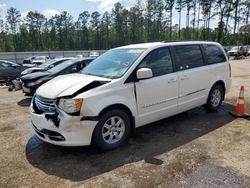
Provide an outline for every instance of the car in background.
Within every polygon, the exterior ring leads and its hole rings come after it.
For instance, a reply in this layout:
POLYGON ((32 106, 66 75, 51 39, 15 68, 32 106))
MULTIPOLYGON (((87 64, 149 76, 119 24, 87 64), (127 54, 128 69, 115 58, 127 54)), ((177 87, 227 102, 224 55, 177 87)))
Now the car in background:
MULTIPOLYGON (((95 58, 101 55, 100 54, 98 51, 90 51, 88 55, 88 57, 95 57, 95 58)), ((79 54, 74 57, 78 58, 82 58, 87 56, 84 56, 84 54, 79 54)), ((85 54, 85 55, 86 55, 87 54, 85 54)))
POLYGON ((232 56, 236 58, 237 58, 244 55, 245 56, 249 55, 248 54, 248 49, 246 47, 242 46, 235 46, 237 47, 232 47, 227 53, 227 54, 229 57, 232 56))
POLYGON ((51 59, 47 56, 37 56, 36 58, 32 60, 32 64, 36 65, 37 66, 38 66, 45 63, 49 61, 51 59))
POLYGON ((249 56, 250 54, 250 48, 248 46, 244 46, 244 47, 246 51, 245 56, 249 56))
POLYGON ((31 56, 26 59, 24 59, 23 64, 24 65, 29 65, 36 66, 40 65, 49 61, 51 59, 47 56, 31 56))
POLYGON ((20 77, 21 76, 21 72, 22 72, 29 67, 20 65, 16 63, 4 60, 0 60, 0 83, 6 83, 8 85, 9 82, 15 79, 20 77))
POLYGON ((31 56, 23 60, 23 64, 32 64, 32 60, 33 60, 37 57, 35 56, 31 56))
POLYGON ((93 60, 96 58, 92 58, 88 57, 90 58, 75 59, 69 60, 62 63, 46 71, 38 72, 33 73, 25 75, 21 77, 22 83, 22 89, 25 94, 29 96, 32 96, 35 92, 38 87, 50 80, 60 75, 75 73, 79 72, 82 69, 87 65, 93 60))
POLYGON ((81 58, 85 57, 81 54, 79 54, 74 57, 76 58, 81 58))
POLYGON ((71 57, 67 57, 65 58, 55 59, 51 60, 46 63, 40 65, 36 67, 32 67, 24 70, 21 74, 22 76, 28 74, 41 71, 45 71, 50 69, 56 66, 65 61, 70 60, 75 58, 71 57))
POLYGON ((92 51, 89 53, 89 57, 96 57, 100 56, 100 53, 96 51, 92 51))

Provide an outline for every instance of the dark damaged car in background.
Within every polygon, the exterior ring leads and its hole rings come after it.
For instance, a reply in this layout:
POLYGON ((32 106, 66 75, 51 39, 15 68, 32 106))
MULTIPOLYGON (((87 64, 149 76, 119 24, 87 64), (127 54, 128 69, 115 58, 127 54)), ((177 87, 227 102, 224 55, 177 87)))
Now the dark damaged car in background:
POLYGON ((21 77, 22 83, 22 89, 25 94, 29 96, 32 96, 35 92, 38 87, 50 80, 60 75, 75 73, 79 72, 82 69, 87 65, 93 60, 96 58, 89 57, 88 58, 76 59, 69 60, 62 63, 46 71, 37 72, 25 75, 21 77))

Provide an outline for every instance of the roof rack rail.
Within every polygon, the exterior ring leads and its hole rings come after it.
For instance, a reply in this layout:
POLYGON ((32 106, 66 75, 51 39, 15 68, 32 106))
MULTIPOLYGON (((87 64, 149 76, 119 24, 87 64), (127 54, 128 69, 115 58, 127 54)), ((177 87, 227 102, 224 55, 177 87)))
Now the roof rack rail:
POLYGON ((163 40, 165 41, 160 41, 164 43, 173 42, 187 42, 196 41, 200 41, 198 40, 163 40))
POLYGON ((173 42, 179 42, 175 40, 163 40, 165 41, 160 41, 164 43, 173 42))

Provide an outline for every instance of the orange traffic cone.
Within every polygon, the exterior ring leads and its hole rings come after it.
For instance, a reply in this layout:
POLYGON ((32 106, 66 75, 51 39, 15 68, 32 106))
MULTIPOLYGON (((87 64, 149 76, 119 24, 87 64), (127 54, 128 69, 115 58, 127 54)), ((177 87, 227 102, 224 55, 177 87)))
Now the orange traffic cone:
POLYGON ((235 109, 235 113, 237 116, 241 116, 245 115, 245 111, 244 96, 244 86, 242 85, 240 89, 240 92, 237 102, 235 109))
POLYGON ((249 115, 245 113, 245 109, 244 98, 244 86, 242 85, 240 89, 240 91, 236 106, 235 107, 235 113, 230 113, 233 115, 237 117, 241 117, 245 118, 250 116, 249 115))

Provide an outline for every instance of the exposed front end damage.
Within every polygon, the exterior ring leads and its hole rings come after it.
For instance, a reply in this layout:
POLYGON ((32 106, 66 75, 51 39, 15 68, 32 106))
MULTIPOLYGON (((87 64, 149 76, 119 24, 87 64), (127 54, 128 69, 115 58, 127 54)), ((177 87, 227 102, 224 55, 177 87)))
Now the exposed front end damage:
MULTIPOLYGON (((32 125, 35 135, 44 141, 52 144, 64 146, 82 146, 91 144, 92 135, 95 127, 97 123, 97 119, 85 119, 82 115, 78 114, 68 114, 58 107, 58 102, 61 97, 54 99, 49 99, 35 94, 31 102, 30 109, 32 125)), ((79 94, 107 83, 106 81, 93 81, 74 92, 70 95, 63 97, 72 98, 79 94)))

